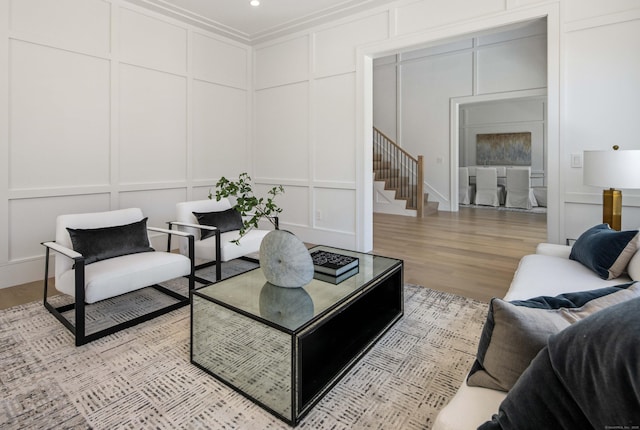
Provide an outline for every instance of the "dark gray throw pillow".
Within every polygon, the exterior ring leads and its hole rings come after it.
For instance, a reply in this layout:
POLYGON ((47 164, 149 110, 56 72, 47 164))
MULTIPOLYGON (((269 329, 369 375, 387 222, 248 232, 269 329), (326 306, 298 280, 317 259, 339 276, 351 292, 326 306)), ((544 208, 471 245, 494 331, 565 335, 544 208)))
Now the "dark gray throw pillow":
MULTIPOLYGON (((239 212, 236 209, 232 208, 224 211, 208 212, 203 213, 197 212, 192 212, 200 225, 203 225, 217 227, 220 233, 236 230, 240 230, 243 226, 242 218, 239 212)), ((216 234, 214 231, 206 230, 201 230, 201 241, 216 234)))
POLYGON ((536 357, 501 404, 498 413, 489 421, 480 426, 477 430, 499 430, 580 429, 631 429, 639 427, 640 419, 640 319, 640 298, 609 307, 575 324, 560 333, 549 338, 548 344, 536 357))
POLYGON ((607 280, 617 278, 625 271, 628 264, 638 248, 639 230, 618 231, 611 229, 608 224, 600 224, 589 229, 580 236, 572 247, 569 258, 579 262, 596 273, 601 278, 607 280))
POLYGON ((85 257, 85 265, 99 261, 124 255, 145 252, 153 252, 154 250, 149 243, 146 224, 148 219, 146 217, 141 220, 130 224, 91 229, 79 229, 67 228, 72 244, 73 249, 85 257))
POLYGON ((582 292, 568 293, 553 297, 538 297, 527 300, 509 302, 492 298, 486 322, 481 335, 476 359, 467 379, 467 385, 489 388, 502 391, 509 391, 537 354, 547 344, 548 337, 561 331, 572 324, 608 307, 640 296, 640 283, 628 283, 617 286, 582 292))

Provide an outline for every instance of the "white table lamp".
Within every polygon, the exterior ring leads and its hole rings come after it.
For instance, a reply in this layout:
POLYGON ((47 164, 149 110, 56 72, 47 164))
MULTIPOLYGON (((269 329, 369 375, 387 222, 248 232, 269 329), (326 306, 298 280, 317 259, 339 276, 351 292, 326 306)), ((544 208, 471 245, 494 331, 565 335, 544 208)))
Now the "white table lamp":
POLYGON ((607 187, 603 192, 603 223, 609 224, 612 229, 621 230, 622 192, 618 189, 640 189, 640 150, 619 150, 616 144, 612 150, 604 150, 584 151, 583 181, 585 185, 607 187))

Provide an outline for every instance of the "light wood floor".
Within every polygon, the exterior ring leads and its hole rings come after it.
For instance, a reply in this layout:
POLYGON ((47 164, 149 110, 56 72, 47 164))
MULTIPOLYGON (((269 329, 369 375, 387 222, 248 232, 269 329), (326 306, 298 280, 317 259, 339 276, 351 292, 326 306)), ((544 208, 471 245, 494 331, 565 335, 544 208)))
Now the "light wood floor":
MULTIPOLYGON (((396 215, 374 214, 374 254, 404 259, 404 282, 410 283, 485 301, 493 297, 502 297, 506 293, 520 258, 535 251, 535 244, 546 241, 546 215, 485 209, 462 208, 458 213, 442 212, 420 219, 396 215)), ((42 299, 42 281, 0 289, 0 310, 20 304, 42 299)), ((55 293, 55 289, 50 287, 50 292, 55 293)))
POLYGON ((421 219, 394 215, 374 214, 374 253, 404 259, 404 283, 411 283, 484 301, 494 297, 503 297, 509 286, 520 259, 523 255, 534 253, 537 244, 546 241, 546 214, 500 211, 482 208, 461 208, 459 212, 440 212, 421 219))

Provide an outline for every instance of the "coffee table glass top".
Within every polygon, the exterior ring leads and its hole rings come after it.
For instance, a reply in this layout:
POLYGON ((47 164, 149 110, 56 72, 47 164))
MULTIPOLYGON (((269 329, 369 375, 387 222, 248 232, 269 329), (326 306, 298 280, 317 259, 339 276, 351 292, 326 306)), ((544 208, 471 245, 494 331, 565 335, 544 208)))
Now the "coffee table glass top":
POLYGON ((336 285, 316 279, 301 288, 284 288, 275 286, 267 282, 260 267, 197 290, 197 294, 249 316, 264 320, 287 331, 297 331, 313 319, 357 293, 370 282, 402 262, 396 259, 323 246, 316 246, 309 251, 323 250, 359 258, 359 272, 336 285))

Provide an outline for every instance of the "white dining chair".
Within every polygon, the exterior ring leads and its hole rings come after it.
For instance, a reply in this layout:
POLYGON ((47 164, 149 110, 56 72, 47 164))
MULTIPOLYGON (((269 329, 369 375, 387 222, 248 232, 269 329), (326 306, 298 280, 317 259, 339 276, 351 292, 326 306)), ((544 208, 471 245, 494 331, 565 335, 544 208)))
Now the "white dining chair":
POLYGON ((506 175, 506 194, 505 207, 529 209, 538 205, 532 188, 531 187, 531 171, 530 167, 513 167, 507 168, 506 175))
POLYGON ((473 204, 475 200, 475 185, 470 184, 469 171, 468 167, 459 167, 459 204, 473 204))
POLYGON ((480 205, 485 205, 497 207, 504 201, 503 196, 503 188, 497 184, 497 172, 496 168, 488 167, 476 167, 476 189, 475 204, 480 205))

